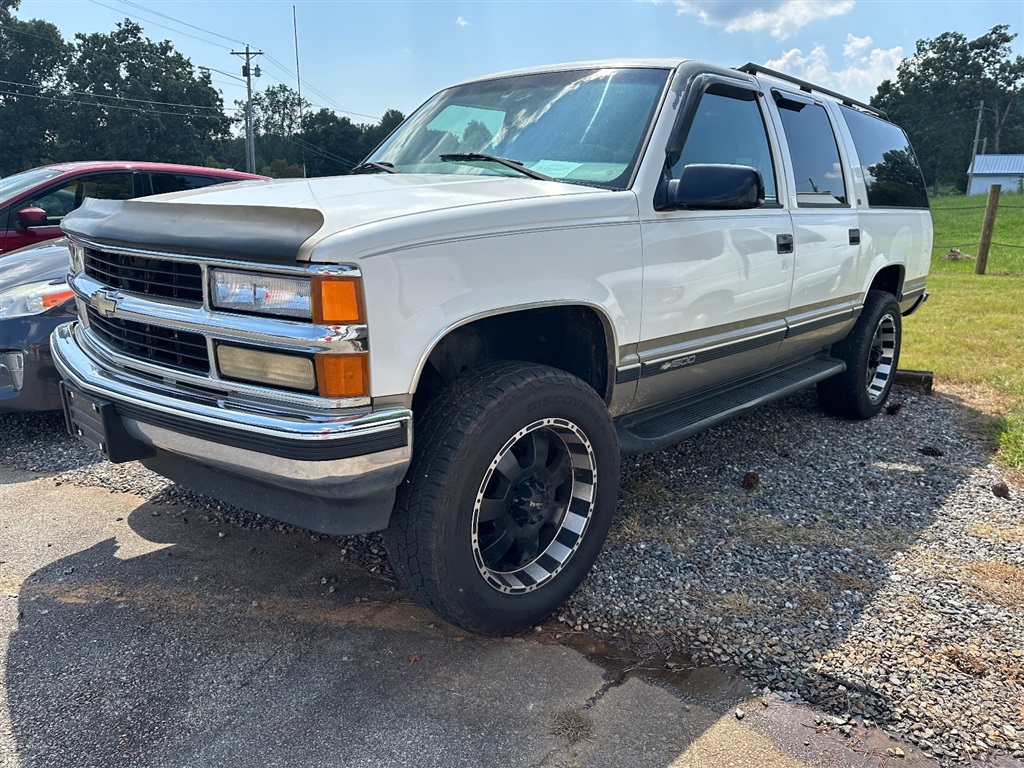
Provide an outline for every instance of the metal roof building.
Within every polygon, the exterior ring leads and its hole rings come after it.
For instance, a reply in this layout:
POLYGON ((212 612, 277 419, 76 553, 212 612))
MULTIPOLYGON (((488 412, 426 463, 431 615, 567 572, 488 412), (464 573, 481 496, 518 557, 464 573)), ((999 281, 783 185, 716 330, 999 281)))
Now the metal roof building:
MULTIPOLYGON (((974 175, 968 195, 986 194, 991 184, 1000 184, 1003 191, 1017 191, 1024 183, 1024 154, 1011 154, 989 155, 977 155, 974 161, 974 175)), ((969 167, 968 174, 972 173, 969 167)))

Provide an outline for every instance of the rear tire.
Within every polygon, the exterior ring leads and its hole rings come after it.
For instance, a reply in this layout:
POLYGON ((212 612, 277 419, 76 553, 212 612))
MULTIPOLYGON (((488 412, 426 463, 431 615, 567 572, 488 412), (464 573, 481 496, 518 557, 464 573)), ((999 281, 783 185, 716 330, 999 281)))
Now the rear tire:
POLYGON ((872 418, 880 412, 891 390, 899 359, 902 332, 900 308, 895 296, 885 291, 871 290, 868 294, 862 313, 850 334, 832 347, 832 356, 845 361, 847 366, 845 371, 819 383, 817 389, 822 408, 828 412, 848 418, 862 420, 872 418))
POLYGON ((591 387, 565 371, 528 363, 496 363, 471 371, 439 396, 416 425, 416 443, 410 471, 400 490, 385 540, 392 566, 413 597, 449 622, 476 633, 502 636, 535 624, 557 609, 582 582, 600 551, 613 516, 618 489, 619 455, 616 434, 605 404, 591 387))

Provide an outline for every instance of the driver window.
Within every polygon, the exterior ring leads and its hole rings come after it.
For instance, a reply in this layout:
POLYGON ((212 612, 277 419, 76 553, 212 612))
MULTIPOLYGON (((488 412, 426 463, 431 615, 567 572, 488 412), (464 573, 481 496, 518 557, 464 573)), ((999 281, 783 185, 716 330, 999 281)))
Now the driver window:
MULTIPOLYGON (((684 166, 692 164, 728 164, 748 166, 759 171, 763 179, 766 203, 777 202, 775 175, 766 128, 755 94, 751 91, 747 99, 715 92, 713 85, 702 96, 686 138, 680 158, 671 170, 672 178, 680 179, 684 166)), ((729 89, 731 95, 736 89, 729 89)))

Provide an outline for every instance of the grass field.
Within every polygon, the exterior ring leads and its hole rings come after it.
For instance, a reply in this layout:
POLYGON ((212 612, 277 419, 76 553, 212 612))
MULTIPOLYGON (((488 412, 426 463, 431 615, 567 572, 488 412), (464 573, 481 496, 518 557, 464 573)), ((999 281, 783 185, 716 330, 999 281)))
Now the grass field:
MULTIPOLYGON (((977 253, 986 200, 985 196, 937 198, 931 201, 932 214, 935 227, 934 246, 932 256, 932 271, 939 272, 974 273, 974 258, 977 253), (972 258, 964 261, 951 261, 943 259, 955 247, 972 258)), ((986 270, 988 274, 1006 273, 1024 275, 1024 194, 1002 192, 986 270)))
POLYGON ((997 416, 995 427, 1002 461, 1024 472, 1024 194, 1001 195, 993 242, 1002 244, 991 249, 986 276, 974 275, 974 260, 954 262, 942 259, 953 245, 973 257, 976 253, 984 210, 984 198, 943 198, 932 202, 936 247, 933 252, 932 271, 928 279, 929 301, 916 313, 904 321, 904 340, 900 363, 903 368, 933 370, 939 380, 977 393, 975 401, 997 416))

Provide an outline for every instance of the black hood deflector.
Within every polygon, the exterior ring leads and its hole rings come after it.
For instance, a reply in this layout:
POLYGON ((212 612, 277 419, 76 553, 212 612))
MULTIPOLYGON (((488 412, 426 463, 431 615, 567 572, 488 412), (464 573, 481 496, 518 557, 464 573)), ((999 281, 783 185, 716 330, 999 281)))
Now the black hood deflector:
POLYGON ((61 226, 70 235, 106 245, 205 257, 234 259, 271 264, 295 264, 300 246, 324 225, 322 212, 312 209, 210 204, 86 199, 83 205, 65 217, 61 226))

